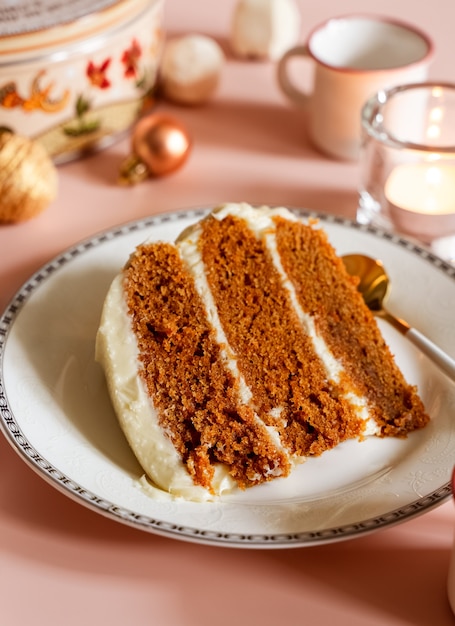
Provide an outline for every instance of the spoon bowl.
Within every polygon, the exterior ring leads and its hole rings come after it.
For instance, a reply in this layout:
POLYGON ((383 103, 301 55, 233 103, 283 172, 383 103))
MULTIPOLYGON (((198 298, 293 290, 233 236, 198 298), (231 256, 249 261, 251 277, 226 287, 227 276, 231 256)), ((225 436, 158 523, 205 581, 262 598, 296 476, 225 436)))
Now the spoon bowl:
POLYGON ((359 278, 358 289, 369 309, 378 316, 390 323, 400 332, 404 335, 454 381, 455 381, 455 361, 419 331, 413 328, 405 321, 394 316, 386 310, 384 303, 390 289, 390 281, 384 266, 381 261, 362 254, 351 254, 341 257, 348 273, 359 278))
POLYGON ((343 257, 344 264, 349 274, 361 278, 357 288, 361 293, 368 307, 375 312, 380 311, 383 307, 383 303, 389 291, 390 283, 389 278, 381 261, 359 254, 351 254, 343 257))

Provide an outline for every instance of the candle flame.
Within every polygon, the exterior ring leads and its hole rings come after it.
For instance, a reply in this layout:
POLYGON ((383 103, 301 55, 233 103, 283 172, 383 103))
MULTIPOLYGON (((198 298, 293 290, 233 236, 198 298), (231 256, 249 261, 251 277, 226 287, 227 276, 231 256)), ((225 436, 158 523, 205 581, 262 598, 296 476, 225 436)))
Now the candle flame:
POLYGON ((441 183, 442 175, 440 168, 436 166, 432 166, 427 169, 425 174, 425 178, 426 182, 429 186, 436 186, 441 183))

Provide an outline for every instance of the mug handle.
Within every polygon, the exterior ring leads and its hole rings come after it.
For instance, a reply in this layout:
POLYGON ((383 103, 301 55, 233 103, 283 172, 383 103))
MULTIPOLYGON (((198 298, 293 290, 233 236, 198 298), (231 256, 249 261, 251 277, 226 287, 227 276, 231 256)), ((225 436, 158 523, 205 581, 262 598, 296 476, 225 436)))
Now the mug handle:
POLYGON ((288 62, 293 57, 300 56, 308 58, 309 54, 308 47, 305 45, 299 45, 289 49, 280 59, 277 66, 277 77, 279 85, 287 97, 298 105, 304 106, 309 102, 310 94, 305 92, 294 85, 291 80, 288 73, 288 62))

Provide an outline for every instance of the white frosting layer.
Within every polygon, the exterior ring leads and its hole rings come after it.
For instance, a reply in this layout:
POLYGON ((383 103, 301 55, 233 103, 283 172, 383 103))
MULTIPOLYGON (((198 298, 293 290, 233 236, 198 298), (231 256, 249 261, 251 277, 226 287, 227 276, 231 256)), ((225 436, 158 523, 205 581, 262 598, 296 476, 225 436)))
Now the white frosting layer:
MULTIPOLYGON (((119 274, 114 280, 106 297, 96 343, 96 358, 104 369, 113 405, 121 426, 139 462, 146 473, 160 488, 175 496, 190 500, 201 501, 213 499, 212 495, 202 487, 194 485, 192 480, 169 438, 159 425, 157 412, 138 373, 139 364, 137 343, 132 330, 124 295, 123 274, 119 274)), ((211 214, 217 219, 221 220, 230 214, 246 220, 255 237, 263 238, 278 270, 300 321, 313 342, 314 348, 324 365, 328 378, 336 383, 339 379, 343 368, 330 351, 323 339, 317 334, 313 320, 300 308, 295 290, 283 269, 276 246, 273 217, 280 216, 289 220, 297 221, 296 217, 285 208, 254 208, 246 204, 226 204, 211 214)), ((215 330, 222 357, 226 365, 239 380, 239 401, 247 405, 253 395, 239 372, 235 355, 229 346, 220 322, 214 301, 206 279, 201 256, 197 244, 201 227, 197 224, 181 234, 176 243, 182 258, 194 277, 196 288, 206 306, 209 320, 215 330)), ((379 429, 368 413, 366 400, 352 393, 346 397, 365 424, 364 435, 378 434, 379 429)), ((212 485, 216 495, 232 490, 236 484, 224 466, 218 464, 215 469, 215 475, 212 485)), ((277 433, 272 427, 266 427, 275 443, 281 447, 277 433)), ((272 476, 279 475, 279 471, 272 467, 268 470, 272 476)), ((273 411, 274 417, 279 418, 280 408, 276 407, 273 411)))
MULTIPOLYGON (((287 290, 289 297, 300 323, 311 340, 315 351, 323 365, 328 379, 336 384, 340 383, 340 378, 343 371, 343 366, 335 357, 330 350, 322 336, 317 333, 315 324, 313 318, 304 312, 298 300, 297 294, 294 285, 288 277, 282 265, 276 243, 276 237, 273 231, 269 232, 265 231, 264 238, 267 247, 272 257, 274 264, 280 275, 283 287, 287 290)), ((377 424, 374 418, 370 417, 366 399, 352 392, 343 396, 346 401, 351 405, 358 417, 365 422, 364 430, 363 434, 366 436, 380 433, 380 428, 377 424)))
MULTIPOLYGON (((196 289, 204 305, 208 319, 216 335, 216 340, 220 348, 220 353, 224 363, 239 383, 239 401, 244 404, 248 404, 252 398, 252 393, 238 367, 236 355, 232 350, 221 324, 218 313, 206 276, 204 265, 198 243, 202 228, 200 224, 196 224, 191 229, 187 229, 185 237, 179 237, 176 243, 182 258, 185 262, 193 278, 196 289)), ((213 213, 217 219, 221 219, 228 214, 243 215, 249 215, 253 209, 248 205, 228 205, 213 213), (233 207, 230 212, 228 207, 233 207)), ((286 454, 285 450, 281 443, 278 433, 274 428, 268 427, 267 429, 276 446, 286 454)), ((282 471, 271 467, 269 474, 279 476, 282 471)), ((279 412, 275 411, 274 415, 275 419, 279 419, 279 412)), ((256 415, 257 422, 262 424, 262 420, 256 415)))
POLYGON ((236 359, 234 354, 230 348, 228 341, 220 322, 218 312, 209 287, 206 276, 202 259, 198 247, 198 242, 201 231, 201 227, 194 227, 187 230, 185 238, 179 238, 176 243, 181 257, 185 262, 187 267, 193 278, 196 289, 204 304, 208 320, 215 332, 216 340, 220 347, 221 355, 224 362, 234 376, 239 382, 239 396, 242 403, 248 404, 252 397, 251 391, 245 382, 238 369, 236 359))

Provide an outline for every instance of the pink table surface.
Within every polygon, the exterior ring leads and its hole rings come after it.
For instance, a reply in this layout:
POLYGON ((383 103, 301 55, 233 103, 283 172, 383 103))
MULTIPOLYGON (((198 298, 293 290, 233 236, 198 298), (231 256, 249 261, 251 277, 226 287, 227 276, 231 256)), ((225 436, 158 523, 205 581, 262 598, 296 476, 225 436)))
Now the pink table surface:
MULTIPOLYGON (((352 626, 445 625, 455 622, 446 598, 446 583, 455 519, 451 501, 415 519, 377 533, 341 543, 301 549, 252 551, 210 547, 166 539, 130 528, 89 511, 52 488, 24 464, 1 435, 0 440, 0 623, 9 626, 36 624, 75 626, 81 624, 198 626, 238 624, 336 624, 352 626)), ((228 36, 234 0, 203 1, 167 0, 165 24, 168 35, 197 32, 216 37, 228 54, 218 95, 204 108, 186 109, 161 104, 185 123, 196 141, 189 162, 172 177, 149 181, 129 190, 115 184, 119 164, 128 152, 128 138, 105 151, 59 168, 59 197, 41 216, 29 222, 0 228, 0 310, 31 273, 66 247, 101 230, 147 215, 190 207, 209 206, 227 200, 297 206, 354 217, 357 199, 358 165, 332 161, 315 152, 306 139, 304 114, 288 104, 277 88, 274 64, 238 60, 229 55, 228 36)), ((333 15, 358 11, 385 14, 409 20, 429 32, 436 44, 432 78, 453 81, 453 30, 455 6, 451 0, 424 2, 385 0, 379 5, 371 0, 346 0, 341 8, 335 0, 299 1, 302 15, 302 39, 315 24, 333 15)))

